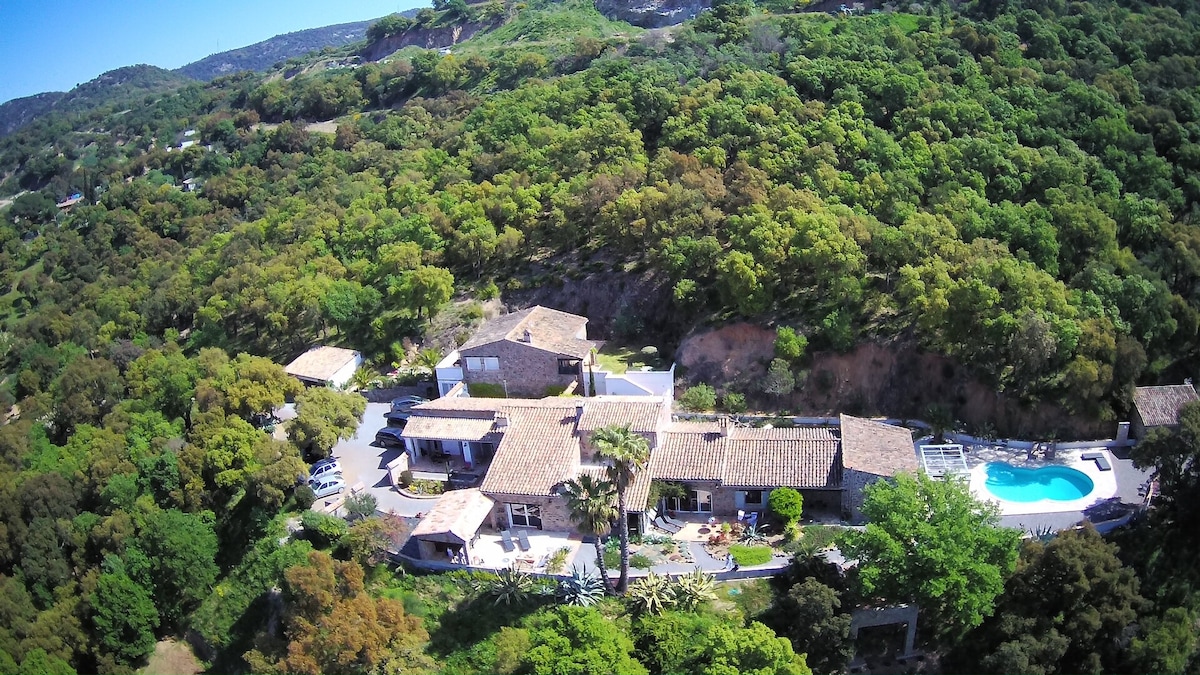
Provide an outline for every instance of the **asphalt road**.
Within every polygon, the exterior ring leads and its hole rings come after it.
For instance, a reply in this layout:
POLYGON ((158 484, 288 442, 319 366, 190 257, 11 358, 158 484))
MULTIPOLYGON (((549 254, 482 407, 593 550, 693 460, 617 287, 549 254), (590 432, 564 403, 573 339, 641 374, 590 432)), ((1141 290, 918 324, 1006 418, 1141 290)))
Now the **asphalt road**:
POLYGON ((381 403, 368 403, 364 417, 354 438, 339 442, 333 449, 333 455, 340 460, 347 486, 353 486, 360 482, 367 486, 368 491, 376 497, 379 511, 390 512, 403 516, 413 516, 430 511, 437 499, 415 499, 404 496, 391 487, 385 466, 404 451, 400 448, 385 448, 373 444, 376 432, 387 424, 384 415, 391 406, 381 403))

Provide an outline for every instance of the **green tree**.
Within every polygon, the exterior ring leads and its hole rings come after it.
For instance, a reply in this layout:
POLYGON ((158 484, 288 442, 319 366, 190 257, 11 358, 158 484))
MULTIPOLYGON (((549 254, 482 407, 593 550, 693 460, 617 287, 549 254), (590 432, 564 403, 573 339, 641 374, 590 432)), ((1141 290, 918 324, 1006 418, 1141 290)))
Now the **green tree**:
POLYGON ((1174 674, 1187 672, 1189 660, 1196 650, 1198 641, 1194 614, 1184 607, 1171 607, 1161 619, 1153 618, 1145 622, 1142 628, 1142 637, 1135 638, 1130 645, 1130 660, 1136 672, 1174 674))
POLYGON ((563 492, 571 519, 583 533, 593 538, 600 577, 605 589, 609 587, 608 572, 604 559, 604 550, 602 538, 611 531, 612 521, 619 515, 614 505, 616 490, 611 482, 599 480, 586 474, 565 482, 563 492))
POLYGON ((356 432, 366 408, 366 400, 360 395, 335 391, 324 387, 314 387, 307 389, 295 397, 296 417, 288 427, 288 434, 291 441, 304 451, 317 457, 327 457, 338 441, 352 438, 356 432))
POLYGON ((96 424, 115 407, 124 391, 123 383, 117 368, 105 358, 77 358, 68 364, 52 387, 55 409, 54 422, 59 437, 62 441, 80 424, 96 424))
POLYGON ((788 588, 787 594, 779 598, 769 612, 770 621, 781 635, 790 639, 793 647, 799 652, 806 654, 807 663, 818 672, 840 672, 853 654, 854 646, 849 637, 851 615, 842 609, 842 603, 838 592, 815 578, 811 577, 788 588))
POLYGON ((1116 547, 1106 541, 1090 527, 1063 532, 1046 544, 1031 540, 1024 545, 1016 573, 1007 582, 1004 594, 998 598, 995 615, 971 632, 949 656, 955 668, 964 667, 983 672, 1111 672, 1123 666, 1123 646, 1145 600, 1139 595, 1137 577, 1116 557, 1116 547))
POLYGON ((522 659, 521 670, 536 675, 587 675, 592 673, 611 672, 632 675, 646 675, 647 669, 633 657, 633 642, 619 625, 611 621, 593 607, 564 606, 538 612, 527 621, 530 647, 522 659))
POLYGON ((996 506, 975 500, 964 482, 957 480, 935 480, 922 473, 915 477, 899 474, 893 482, 881 481, 866 488, 862 510, 868 521, 865 529, 844 531, 839 546, 848 559, 858 559, 856 581, 864 597, 880 597, 893 602, 917 602, 930 633, 951 641, 992 613, 996 597, 1002 592, 1005 579, 1016 567, 1018 531, 999 527, 996 506))
POLYGON ((36 648, 29 651, 24 658, 17 673, 19 675, 76 675, 76 671, 66 660, 49 654, 43 648, 36 648))
POLYGON ((147 589, 133 581, 123 573, 108 573, 100 575, 90 604, 93 608, 92 620, 101 649, 113 655, 122 663, 132 664, 153 652, 156 642, 154 632, 159 623, 158 612, 147 589))
POLYGON ((422 265, 413 270, 403 273, 397 292, 415 312, 418 319, 425 315, 431 318, 441 306, 448 302, 454 292, 454 277, 447 269, 426 265, 422 265))
POLYGON ((216 564, 217 544, 211 513, 191 514, 172 509, 157 512, 150 516, 133 545, 149 562, 149 580, 166 626, 177 626, 189 610, 210 594, 218 572, 216 564))
POLYGON ((779 326, 776 332, 776 339, 774 345, 774 351, 777 358, 785 360, 792 364, 797 363, 804 355, 808 342, 807 338, 791 327, 779 326))
POLYGON ((709 411, 714 409, 716 405, 716 392, 714 388, 709 385, 703 383, 688 388, 680 398, 680 404, 687 410, 697 412, 709 411))
POLYGON ((779 516, 784 522, 785 528, 789 528, 799 522, 803 512, 803 497, 800 492, 792 488, 783 487, 772 490, 768 497, 768 505, 772 512, 779 516))
POLYGON ((796 383, 795 377, 788 362, 780 357, 772 360, 762 384, 763 392, 779 397, 787 396, 793 393, 796 383))
POLYGON ((593 432, 590 441, 597 451, 597 456, 607 462, 606 472, 609 480, 616 489, 618 505, 618 529, 621 551, 621 568, 616 590, 620 593, 626 592, 628 585, 629 547, 628 510, 627 494, 630 487, 649 462, 650 448, 646 438, 632 431, 629 426, 614 426, 604 427, 593 432))

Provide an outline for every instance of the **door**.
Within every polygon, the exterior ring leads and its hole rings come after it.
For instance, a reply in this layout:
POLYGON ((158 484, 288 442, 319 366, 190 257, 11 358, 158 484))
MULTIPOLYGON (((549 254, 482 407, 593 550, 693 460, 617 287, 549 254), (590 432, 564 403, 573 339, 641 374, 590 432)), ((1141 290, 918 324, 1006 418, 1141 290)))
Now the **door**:
POLYGON ((508 507, 510 525, 516 527, 528 527, 541 529, 542 525, 542 521, 540 515, 540 506, 528 504, 509 504, 508 507))

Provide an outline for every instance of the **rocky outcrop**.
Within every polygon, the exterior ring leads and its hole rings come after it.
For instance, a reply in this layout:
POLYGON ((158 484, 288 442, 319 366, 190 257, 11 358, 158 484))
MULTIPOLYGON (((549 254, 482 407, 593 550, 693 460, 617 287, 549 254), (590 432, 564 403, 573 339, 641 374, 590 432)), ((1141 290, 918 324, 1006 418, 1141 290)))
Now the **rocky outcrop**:
POLYGON ((428 49, 438 49, 450 47, 470 38, 480 31, 494 25, 486 22, 467 22, 457 25, 434 28, 412 28, 402 33, 390 36, 369 44, 360 53, 363 59, 369 61, 377 61, 406 46, 416 46, 428 49))
POLYGON ((692 18, 711 6, 711 0, 648 0, 638 3, 631 3, 625 0, 595 0, 595 6, 598 11, 609 19, 622 21, 646 28, 656 28, 679 24, 692 18))

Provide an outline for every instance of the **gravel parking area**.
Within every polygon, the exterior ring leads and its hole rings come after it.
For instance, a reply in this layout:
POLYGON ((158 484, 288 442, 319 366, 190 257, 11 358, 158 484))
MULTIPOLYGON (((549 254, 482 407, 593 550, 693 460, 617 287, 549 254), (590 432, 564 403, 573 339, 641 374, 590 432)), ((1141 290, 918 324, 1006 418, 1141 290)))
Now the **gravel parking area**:
POLYGON ((347 486, 353 486, 361 482, 376 497, 379 510, 386 512, 390 511, 403 516, 413 516, 429 511, 437 499, 417 499, 406 497, 391 487, 385 467, 404 451, 400 448, 385 448, 373 444, 376 432, 387 424, 384 415, 391 407, 386 403, 368 403, 364 417, 354 438, 339 442, 333 449, 333 455, 340 460, 347 486))

